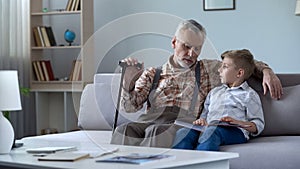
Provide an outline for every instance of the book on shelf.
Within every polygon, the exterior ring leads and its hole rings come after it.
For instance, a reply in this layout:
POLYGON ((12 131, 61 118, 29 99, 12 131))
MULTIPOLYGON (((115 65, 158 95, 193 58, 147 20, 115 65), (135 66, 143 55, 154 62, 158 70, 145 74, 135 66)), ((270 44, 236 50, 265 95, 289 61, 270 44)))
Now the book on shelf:
POLYGON ((65 10, 68 11, 76 11, 80 10, 80 5, 81 1, 80 3, 81 0, 68 0, 65 10))
POLYGON ((55 78, 51 64, 50 60, 43 60, 44 64, 45 63, 47 71, 49 76, 49 80, 52 81, 50 80, 55 80, 55 78))
POLYGON ((70 11, 74 11, 76 2, 76 0, 72 0, 72 5, 70 11))
POLYGON ((71 81, 80 81, 82 77, 82 61, 80 60, 74 60, 72 63, 72 67, 69 79, 71 81))
POLYGON ((46 31, 50 42, 51 47, 52 46, 57 46, 57 45, 53 31, 51 26, 45 26, 46 31))
POLYGON ((77 60, 75 64, 74 72, 73 79, 71 80, 76 81, 80 80, 79 79, 79 76, 80 70, 82 66, 81 67, 82 63, 81 65, 81 60, 77 60))
POLYGON ((78 10, 76 11, 80 11, 81 9, 81 0, 78 0, 79 2, 76 9, 78 10))
POLYGON ((45 77, 42 69, 41 63, 38 61, 36 61, 37 66, 38 70, 38 74, 40 75, 41 81, 45 81, 45 77))
POLYGON ((77 78, 78 81, 81 81, 82 79, 82 62, 80 62, 78 75, 77 78))
POLYGON ((45 45, 42 34, 41 28, 42 27, 38 26, 36 27, 38 32, 38 36, 40 40, 41 44, 42 47, 46 46, 45 45))
POLYGON ((75 0, 75 5, 73 11, 78 11, 78 7, 80 3, 80 0, 75 0))
POLYGON ((69 81, 72 81, 73 77, 73 74, 75 66, 76 60, 73 60, 71 70, 69 77, 69 81))
POLYGON ((43 72, 45 77, 45 81, 50 81, 48 72, 46 66, 45 62, 44 61, 40 61, 40 62, 42 69, 43 72))
POLYGON ((70 10, 72 5, 73 0, 68 0, 65 10, 68 11, 72 11, 70 10))
POLYGON ((49 38, 46 30, 45 26, 40 26, 41 32, 42 32, 42 36, 44 41, 45 47, 50 47, 51 46, 49 38))
POLYGON ((78 81, 82 81, 81 80, 82 75, 81 77, 82 71, 82 63, 80 59, 78 66, 78 68, 76 74, 76 79, 74 80, 78 81))
POLYGON ((203 132, 206 128, 208 126, 219 126, 236 127, 243 127, 241 128, 249 127, 249 125, 244 125, 234 124, 227 122, 216 120, 213 121, 208 124, 207 126, 195 125, 193 123, 179 120, 175 120, 174 124, 188 128, 203 132))
POLYGON ((37 81, 48 81, 55 80, 54 74, 53 71, 50 60, 37 60, 39 61, 34 61, 32 62, 34 73, 36 77, 37 81))
POLYGON ((162 154, 149 154, 131 153, 133 154, 117 156, 105 159, 100 160, 96 160, 96 162, 109 162, 120 163, 137 164, 144 164, 161 161, 164 160, 168 160, 175 159, 175 157, 174 155, 162 154))
POLYGON ((41 37, 39 35, 38 28, 37 27, 33 27, 33 35, 34 41, 36 46, 41 47, 42 47, 41 37))
POLYGON ((32 63, 35 76, 38 81, 41 81, 41 79, 38 69, 36 61, 33 61, 32 63))

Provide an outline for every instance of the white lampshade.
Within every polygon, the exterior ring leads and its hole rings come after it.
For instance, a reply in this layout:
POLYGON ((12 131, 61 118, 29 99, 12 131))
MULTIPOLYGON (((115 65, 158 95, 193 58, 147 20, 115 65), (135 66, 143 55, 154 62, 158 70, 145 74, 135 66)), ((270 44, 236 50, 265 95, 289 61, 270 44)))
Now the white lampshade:
POLYGON ((20 91, 19 87, 18 76, 17 71, 11 70, 0 70, 0 110, 3 111, 20 110, 22 109, 21 105, 20 96, 20 91))
POLYGON ((300 0, 297 0, 296 3, 296 8, 295 13, 296 15, 300 15, 300 0))
POLYGON ((5 154, 9 153, 12 147, 14 139, 14 131, 9 121, 3 116, 2 111, 22 110, 21 104, 20 97, 20 92, 18 80, 18 76, 17 71, 11 70, 0 70, 0 154, 5 154))

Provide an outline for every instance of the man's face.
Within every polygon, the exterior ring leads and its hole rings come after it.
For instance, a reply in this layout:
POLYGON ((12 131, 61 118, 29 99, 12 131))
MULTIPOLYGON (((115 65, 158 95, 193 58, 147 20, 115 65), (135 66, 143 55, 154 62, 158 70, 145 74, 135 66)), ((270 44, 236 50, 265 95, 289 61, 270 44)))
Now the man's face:
POLYGON ((172 46, 174 49, 174 60, 175 66, 183 68, 188 68, 192 66, 197 60, 197 58, 201 52, 202 47, 204 42, 204 37, 200 34, 198 32, 198 34, 190 30, 182 30, 178 36, 177 37, 175 36, 172 40, 172 46))

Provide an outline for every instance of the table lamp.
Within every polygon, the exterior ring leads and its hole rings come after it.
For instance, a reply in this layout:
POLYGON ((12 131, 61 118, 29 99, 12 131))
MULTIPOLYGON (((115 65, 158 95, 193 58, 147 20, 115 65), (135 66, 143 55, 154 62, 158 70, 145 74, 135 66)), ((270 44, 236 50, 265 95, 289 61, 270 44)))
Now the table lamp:
POLYGON ((296 6, 295 13, 296 15, 300 15, 300 0, 297 0, 296 2, 296 6))
POLYGON ((12 147, 14 140, 14 131, 12 126, 8 119, 3 115, 2 111, 6 111, 21 110, 20 92, 18 80, 18 74, 16 70, 0 70, 0 154, 5 154, 9 153, 12 147))

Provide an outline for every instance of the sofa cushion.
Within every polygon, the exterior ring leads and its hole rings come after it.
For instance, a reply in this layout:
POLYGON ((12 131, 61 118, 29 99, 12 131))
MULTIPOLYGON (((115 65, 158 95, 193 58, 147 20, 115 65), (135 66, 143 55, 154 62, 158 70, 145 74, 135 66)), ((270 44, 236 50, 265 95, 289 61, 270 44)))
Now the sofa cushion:
POLYGON ((299 100, 300 92, 300 85, 295 85, 297 86, 283 87, 284 96, 279 100, 273 100, 268 93, 265 97, 260 91, 259 93, 262 103, 264 112, 265 122, 265 130, 260 134, 265 136, 284 135, 300 135, 300 129, 299 125, 300 119, 300 104, 299 100))
MULTIPOLYGON (((110 74, 96 74, 94 80, 94 84, 90 84, 85 87, 82 94, 80 104, 79 114, 78 121, 78 125, 81 129, 90 130, 111 130, 114 123, 114 118, 116 110, 120 81, 120 74, 116 74, 112 73, 110 74)), ((145 112, 146 107, 144 106, 141 110, 135 113, 127 113, 119 109, 118 123, 116 124, 119 125, 131 121, 136 121, 140 114, 145 112)))
MULTIPOLYGON (((78 120, 78 125, 81 129, 90 130, 95 130, 99 129, 106 130, 111 130, 111 125, 105 118, 101 112, 97 105, 97 102, 95 94, 95 86, 92 84, 88 84, 84 89, 81 96, 79 113, 78 120)), ((103 91, 106 91, 107 87, 103 87, 103 91)), ((111 104, 108 104, 108 106, 112 106, 111 104)), ((113 111, 113 107, 111 108, 113 111)))
POLYGON ((298 155, 300 154, 300 148, 296 148, 300 146, 300 136, 271 136, 269 137, 260 137, 249 140, 249 142, 244 144, 238 144, 222 146, 220 148, 221 151, 230 152, 235 152, 239 153, 239 158, 233 159, 230 160, 230 169, 292 169, 299 168, 300 162, 298 155))

